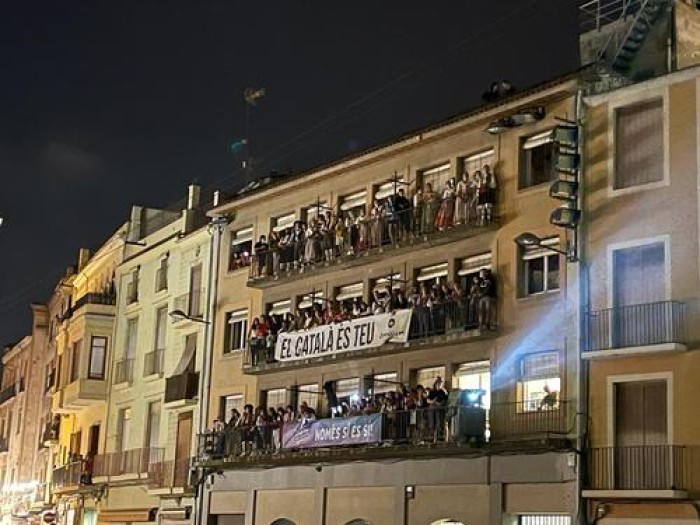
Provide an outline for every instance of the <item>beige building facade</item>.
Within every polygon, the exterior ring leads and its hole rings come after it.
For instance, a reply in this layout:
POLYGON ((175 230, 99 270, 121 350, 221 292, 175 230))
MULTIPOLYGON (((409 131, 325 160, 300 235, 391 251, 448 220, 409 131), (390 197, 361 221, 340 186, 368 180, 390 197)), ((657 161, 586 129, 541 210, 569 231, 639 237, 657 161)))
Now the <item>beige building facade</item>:
POLYGON ((328 416, 329 408, 323 385, 333 385, 336 395, 351 403, 362 397, 397 390, 402 385, 431 385, 439 375, 451 391, 478 387, 490 416, 484 443, 464 446, 454 434, 442 437, 437 448, 426 442, 399 445, 383 436, 381 446, 333 448, 329 450, 281 451, 273 455, 235 455, 205 459, 203 467, 222 471, 205 485, 203 512, 221 523, 251 525, 277 523, 318 524, 374 523, 379 524, 423 524, 449 518, 466 523, 501 523, 547 515, 566 524, 577 512, 577 456, 574 452, 578 365, 576 307, 576 267, 552 250, 525 251, 512 240, 525 231, 545 238, 545 245, 566 252, 567 232, 549 224, 549 214, 559 204, 549 196, 549 174, 541 171, 553 152, 552 132, 561 118, 576 118, 577 79, 563 79, 400 139, 388 145, 237 198, 210 211, 211 216, 235 216, 222 240, 209 419, 227 417, 229 408, 247 403, 268 408, 291 405, 297 410, 303 401, 314 407, 319 418, 328 416), (497 283, 496 320, 492 327, 463 326, 459 312, 456 319, 432 318, 438 329, 420 329, 421 318, 411 318, 416 330, 406 343, 287 362, 252 353, 245 333, 261 314, 295 312, 315 303, 358 296, 370 303, 374 289, 400 285, 408 294, 424 285, 455 283, 465 289, 481 267, 491 269, 497 283), (429 182, 442 194, 449 179, 460 180, 464 172, 486 171, 488 164, 496 175, 494 219, 440 230, 431 224, 418 235, 304 268, 283 269, 272 276, 242 255, 262 235, 293 225, 294 220, 310 221, 321 203, 343 216, 351 207, 361 215, 401 187, 429 191, 429 182), (485 132, 505 119, 527 114, 524 124, 485 132), (250 239, 250 246, 240 249, 240 239, 250 239))

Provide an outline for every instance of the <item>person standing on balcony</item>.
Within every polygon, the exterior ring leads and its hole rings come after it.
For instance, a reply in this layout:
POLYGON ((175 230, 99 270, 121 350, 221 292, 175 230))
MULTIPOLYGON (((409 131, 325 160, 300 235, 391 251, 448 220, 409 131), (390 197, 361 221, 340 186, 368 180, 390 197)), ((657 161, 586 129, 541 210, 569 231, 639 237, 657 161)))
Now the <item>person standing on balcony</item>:
POLYGON ((418 235, 421 230, 423 218, 423 194, 421 189, 417 188, 412 196, 413 230, 413 235, 418 235))
POLYGON ((375 200, 370 213, 370 247, 379 247, 382 243, 382 235, 384 219, 384 212, 383 208, 378 200, 375 200))
POLYGON ((280 234, 274 230, 270 232, 269 243, 269 250, 270 254, 268 257, 271 263, 271 270, 266 273, 271 274, 278 277, 280 268, 280 250, 279 246, 280 242, 280 234))
POLYGON ((398 190, 398 195, 395 196, 395 212, 397 217, 399 233, 398 234, 401 239, 405 239, 411 233, 412 213, 411 207, 412 208, 411 202, 406 196, 403 188, 398 190))
POLYGON ((442 195, 442 199, 435 222, 435 225, 439 231, 443 231, 452 227, 454 219, 455 194, 454 183, 454 179, 449 179, 446 183, 442 195))
POLYGON ((428 182, 425 186, 425 190, 423 194, 423 213, 422 234, 431 234, 434 230, 435 216, 438 206, 439 197, 433 189, 432 184, 428 182))
POLYGON ((479 302, 479 324, 481 329, 494 329, 496 325, 496 281, 490 269, 481 269, 479 276, 479 284, 481 295, 479 302))
POLYGON ((257 264, 257 277, 262 277, 264 274, 264 270, 267 266, 268 245, 267 240, 265 235, 260 235, 258 242, 256 242, 254 247, 256 256, 257 264))
POLYGON ((358 229, 358 233, 357 246, 355 250, 355 253, 363 252, 367 250, 371 247, 370 230, 370 221, 369 217, 365 215, 364 205, 360 210, 359 215, 356 220, 356 225, 358 229))
POLYGON ((493 210, 496 198, 497 180, 489 165, 484 165, 483 185, 485 186, 483 196, 480 196, 480 202, 482 217, 479 218, 482 226, 490 224, 493 217, 493 210))
POLYGON ((335 237, 335 256, 343 256, 346 252, 346 235, 348 234, 346 226, 344 221, 340 217, 336 217, 333 225, 333 229, 335 237))
POLYGON ((468 200, 467 191, 469 184, 469 173, 465 168, 460 179, 457 183, 455 190, 455 207, 454 224, 459 225, 468 223, 468 200))
POLYGON ((478 275, 474 275, 468 292, 468 300, 467 323, 467 327, 474 327, 479 325, 479 315, 481 295, 481 282, 478 275))

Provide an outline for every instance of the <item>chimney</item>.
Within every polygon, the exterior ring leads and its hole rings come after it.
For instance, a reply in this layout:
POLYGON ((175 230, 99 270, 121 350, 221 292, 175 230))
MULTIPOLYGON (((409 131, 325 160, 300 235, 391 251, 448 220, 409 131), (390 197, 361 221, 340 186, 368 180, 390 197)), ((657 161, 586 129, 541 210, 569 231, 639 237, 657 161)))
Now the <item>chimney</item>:
POLYGON ((87 248, 80 248, 78 258, 78 271, 82 271, 87 264, 91 256, 90 250, 87 248))
POLYGON ((188 192, 187 209, 190 210, 194 209, 198 207, 200 203, 200 199, 201 189, 200 185, 193 183, 188 186, 188 192))
POLYGON ((143 208, 140 206, 132 206, 128 228, 129 228, 126 240, 130 242, 137 242, 141 238, 142 226, 142 222, 143 208))

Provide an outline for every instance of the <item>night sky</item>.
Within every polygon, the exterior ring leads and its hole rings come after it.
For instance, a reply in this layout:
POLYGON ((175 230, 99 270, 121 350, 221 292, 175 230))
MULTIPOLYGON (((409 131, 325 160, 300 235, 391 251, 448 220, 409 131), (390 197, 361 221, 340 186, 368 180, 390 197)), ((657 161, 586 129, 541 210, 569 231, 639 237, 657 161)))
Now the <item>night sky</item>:
POLYGON ((46 301, 60 274, 75 261, 79 247, 97 248, 127 218, 130 204, 165 207, 184 197, 187 184, 195 180, 208 187, 230 189, 244 183, 240 157, 230 153, 227 144, 246 135, 244 88, 265 87, 268 93, 251 114, 250 142, 257 172, 301 170, 372 145, 478 105, 482 91, 494 80, 507 79, 521 89, 578 68, 576 1, 570 0, 507 0, 331 2, 327 1, 141 0, 0 1, 0 48, 2 52, 0 87, 0 214, 6 218, 0 234, 0 345, 19 339, 29 331, 29 303, 46 301))

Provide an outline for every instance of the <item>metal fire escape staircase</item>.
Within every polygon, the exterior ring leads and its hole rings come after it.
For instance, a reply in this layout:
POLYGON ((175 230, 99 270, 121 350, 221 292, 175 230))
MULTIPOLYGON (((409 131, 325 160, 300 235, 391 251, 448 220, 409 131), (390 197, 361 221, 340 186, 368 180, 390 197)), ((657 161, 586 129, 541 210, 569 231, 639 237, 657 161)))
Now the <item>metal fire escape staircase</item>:
POLYGON ((599 73, 605 73, 631 80, 632 66, 635 59, 642 48, 649 34, 658 22, 672 0, 591 0, 580 6, 582 32, 598 36, 592 40, 595 44, 595 54, 593 58, 599 73))

